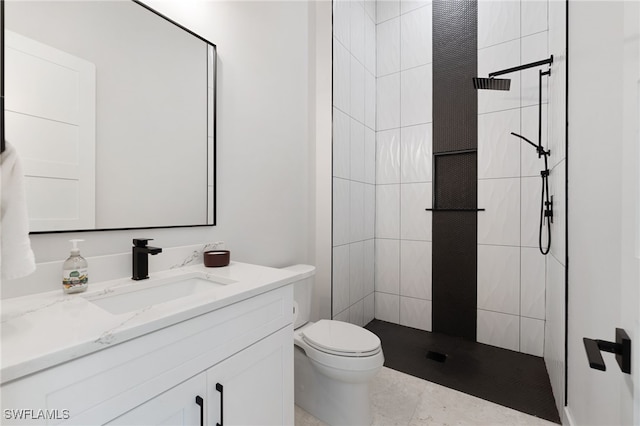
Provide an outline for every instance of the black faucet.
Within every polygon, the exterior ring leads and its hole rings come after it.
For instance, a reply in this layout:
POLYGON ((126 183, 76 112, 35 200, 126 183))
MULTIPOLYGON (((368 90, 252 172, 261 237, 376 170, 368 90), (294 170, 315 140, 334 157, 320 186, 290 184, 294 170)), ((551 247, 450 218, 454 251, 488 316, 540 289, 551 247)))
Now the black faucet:
POLYGON ((134 246, 132 248, 132 280, 141 280, 148 279, 148 254, 155 255, 162 252, 162 248, 152 247, 147 246, 147 242, 153 239, 134 238, 133 241, 134 246))

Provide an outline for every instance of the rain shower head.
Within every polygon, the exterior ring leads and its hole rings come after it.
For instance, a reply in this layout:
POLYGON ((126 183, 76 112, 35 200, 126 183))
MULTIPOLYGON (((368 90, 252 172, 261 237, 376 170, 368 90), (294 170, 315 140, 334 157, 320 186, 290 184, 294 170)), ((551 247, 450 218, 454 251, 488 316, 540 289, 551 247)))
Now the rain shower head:
POLYGON ((506 91, 510 90, 510 85, 511 79, 506 79, 494 78, 492 77, 488 78, 474 77, 473 80, 474 88, 477 90, 499 90, 506 91))

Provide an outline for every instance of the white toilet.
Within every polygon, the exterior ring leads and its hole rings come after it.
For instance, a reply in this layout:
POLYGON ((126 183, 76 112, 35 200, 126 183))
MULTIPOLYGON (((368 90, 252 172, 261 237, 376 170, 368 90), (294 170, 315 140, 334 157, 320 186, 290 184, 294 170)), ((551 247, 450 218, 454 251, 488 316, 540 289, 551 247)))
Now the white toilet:
POLYGON ((315 323, 309 322, 315 267, 307 265, 295 265, 284 269, 295 271, 301 275, 302 279, 294 283, 294 361, 295 403, 313 416, 330 425, 370 425, 372 421, 369 393, 369 384, 383 365, 384 359, 380 340, 376 335, 365 329, 352 324, 333 320, 321 320, 315 323))

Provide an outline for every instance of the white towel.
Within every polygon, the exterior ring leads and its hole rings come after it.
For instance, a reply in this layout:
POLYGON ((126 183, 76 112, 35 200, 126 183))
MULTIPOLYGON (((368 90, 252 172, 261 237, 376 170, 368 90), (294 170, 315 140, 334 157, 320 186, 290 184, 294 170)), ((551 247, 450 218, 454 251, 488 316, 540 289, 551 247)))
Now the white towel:
POLYGON ((29 236, 29 230, 23 172, 20 160, 14 147, 7 142, 5 150, 0 156, 0 267, 2 280, 19 278, 31 274, 35 269, 35 258, 31 246, 29 236))

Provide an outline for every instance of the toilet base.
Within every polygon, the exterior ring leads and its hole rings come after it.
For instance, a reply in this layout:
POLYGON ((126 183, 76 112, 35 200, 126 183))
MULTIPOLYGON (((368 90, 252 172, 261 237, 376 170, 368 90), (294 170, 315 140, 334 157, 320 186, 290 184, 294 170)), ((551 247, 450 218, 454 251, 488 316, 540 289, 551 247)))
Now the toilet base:
POLYGON ((294 352, 295 403, 310 414, 327 424, 334 426, 341 425, 365 426, 372 424, 369 390, 369 382, 357 383, 343 382, 332 379, 319 372, 312 362, 305 354, 303 350, 296 346, 294 352))

